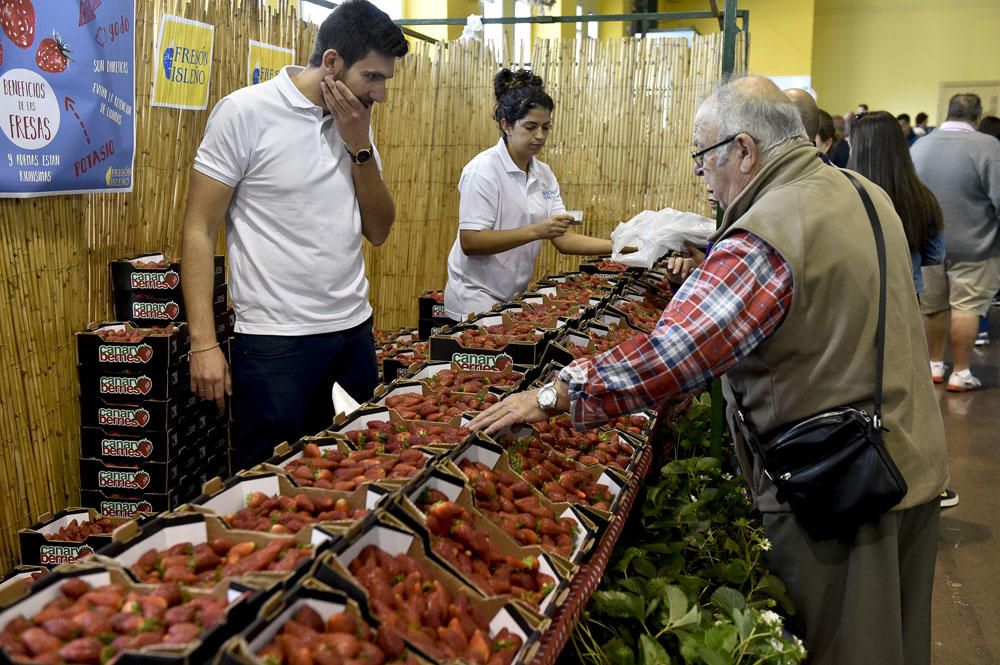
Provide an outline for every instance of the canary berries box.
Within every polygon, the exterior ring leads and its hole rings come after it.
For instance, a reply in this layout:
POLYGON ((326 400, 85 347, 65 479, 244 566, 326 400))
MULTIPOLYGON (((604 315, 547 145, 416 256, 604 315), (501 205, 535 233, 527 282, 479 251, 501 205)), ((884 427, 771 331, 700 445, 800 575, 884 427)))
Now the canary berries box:
MULTIPOLYGON (((179 300, 182 279, 181 262, 167 257, 161 253, 152 253, 114 260, 109 263, 110 280, 113 292, 149 292, 170 295, 175 294, 179 300)), ((225 259, 223 255, 214 256, 213 267, 213 285, 218 286, 225 282, 225 259)))
POLYGON ((109 518, 90 508, 68 508, 56 514, 48 513, 42 515, 37 523, 18 532, 22 564, 50 567, 73 562, 90 554, 111 543, 115 529, 132 520, 125 518, 109 518))
MULTIPOLYGON (((183 299, 179 294, 161 294, 154 292, 136 292, 128 291, 113 293, 113 304, 116 318, 130 321, 138 325, 155 327, 186 321, 183 299)), ((227 287, 225 283, 213 288, 212 308, 216 321, 224 320, 227 313, 227 287)))
POLYGON ((189 341, 186 324, 177 324, 160 328, 141 328, 126 322, 106 322, 92 324, 85 330, 77 333, 78 365, 98 368, 102 371, 122 371, 167 381, 170 370, 186 362, 186 355, 189 349, 189 341))

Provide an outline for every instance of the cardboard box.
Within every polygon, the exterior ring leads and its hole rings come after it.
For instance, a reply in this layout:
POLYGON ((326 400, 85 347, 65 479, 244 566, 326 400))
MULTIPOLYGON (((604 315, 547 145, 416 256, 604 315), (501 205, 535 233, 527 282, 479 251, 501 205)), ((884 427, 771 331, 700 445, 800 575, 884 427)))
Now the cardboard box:
POLYGON ((27 565, 20 565, 0 576, 0 608, 6 607, 29 595, 32 583, 49 573, 49 569, 43 566, 27 565))
POLYGON ((490 349, 468 348, 461 345, 458 340, 463 331, 473 327, 495 325, 503 322, 501 317, 496 314, 477 319, 477 326, 465 324, 456 327, 447 334, 441 334, 430 337, 430 359, 452 362, 465 369, 497 371, 510 364, 525 365, 534 365, 539 361, 548 342, 550 336, 544 333, 534 341, 510 341, 501 349, 490 349))
POLYGON ((110 463, 127 464, 140 461, 165 462, 173 459, 182 452, 182 444, 179 438, 179 433, 176 429, 163 432, 131 432, 124 430, 107 430, 91 427, 82 427, 81 432, 81 456, 87 458, 100 458, 110 463))
MULTIPOLYGON (((35 524, 28 528, 19 530, 18 535, 22 564, 51 567, 75 561, 104 547, 112 542, 112 533, 93 535, 82 541, 69 541, 58 539, 50 539, 46 536, 56 534, 62 527, 67 526, 75 519, 79 523, 100 519, 101 515, 98 511, 86 508, 68 508, 54 515, 50 513, 43 514, 35 524)), ((136 518, 109 518, 118 529, 136 518)))
MULTIPOLYGON (((186 316, 183 299, 179 293, 160 293, 153 291, 136 292, 130 291, 118 291, 113 294, 113 309, 115 317, 120 320, 132 322, 142 326, 159 326, 186 321, 186 316)), ((221 284, 214 287, 212 297, 212 310, 217 321, 226 319, 228 293, 226 284, 221 284)))
MULTIPOLYGON (((325 623, 333 614, 346 613, 353 615, 358 623, 367 623, 372 632, 372 642, 379 627, 377 621, 368 612, 362 612, 358 605, 343 592, 335 590, 312 578, 308 578, 285 595, 273 597, 263 606, 259 617, 251 626, 227 642, 222 648, 221 665, 268 665, 256 655, 280 634, 283 626, 305 606, 314 610, 325 623)), ((420 665, 431 665, 432 661, 407 648, 399 658, 408 658, 420 665)))
POLYGON ((189 349, 189 340, 186 323, 176 324, 173 333, 146 334, 139 341, 128 341, 105 338, 118 332, 130 333, 137 328, 132 323, 106 322, 89 325, 86 331, 77 332, 78 364, 98 367, 104 370, 125 370, 142 373, 151 376, 167 376, 169 370, 183 361, 189 349))
MULTIPOLYGON (((367 591, 349 571, 351 562, 368 546, 374 546, 392 556, 405 554, 421 562, 435 580, 439 582, 453 596, 462 592, 484 616, 490 617, 489 625, 492 636, 504 628, 522 638, 522 648, 514 659, 514 663, 526 663, 531 661, 537 651, 537 637, 550 624, 549 620, 532 611, 529 607, 500 598, 484 599, 461 579, 427 555, 421 539, 391 516, 384 515, 348 544, 335 549, 321 558, 316 569, 316 578, 327 585, 343 591, 352 598, 366 611, 371 612, 367 591)), ((440 653, 427 653, 437 662, 445 662, 440 653)), ((420 647, 403 637, 411 647, 420 652, 420 647)))
POLYGON ((154 432, 165 432, 180 426, 180 410, 178 401, 143 401, 140 405, 122 404, 115 402, 107 402, 91 394, 83 394, 80 398, 81 423, 82 427, 92 427, 108 430, 112 429, 139 433, 154 432))
MULTIPOLYGON (((236 632, 246 627, 253 619, 264 598, 262 593, 235 583, 227 583, 210 592, 195 590, 186 591, 193 596, 214 596, 226 598, 228 602, 223 622, 200 634, 198 641, 185 646, 148 647, 141 650, 124 650, 115 661, 118 665, 148 665, 155 663, 166 665, 202 665, 211 662, 223 642, 236 632)), ((0 626, 5 626, 12 620, 20 616, 33 617, 51 601, 64 597, 60 590, 61 585, 70 578, 80 578, 95 588, 113 583, 123 585, 128 591, 137 588, 122 570, 113 568, 89 567, 50 573, 33 584, 29 595, 0 611, 0 626)), ((0 664, 12 665, 16 662, 4 651, 0 650, 0 664)))
POLYGON ((425 319, 438 318, 448 318, 447 314, 444 309, 444 292, 441 290, 429 290, 422 293, 418 298, 418 316, 425 319))
POLYGON ((385 441, 363 441, 358 444, 351 440, 350 432, 363 432, 369 429, 369 422, 389 423, 392 430, 399 430, 398 434, 409 433, 407 445, 400 445, 400 449, 415 447, 433 454, 453 449, 465 441, 469 434, 467 430, 461 431, 472 419, 468 416, 457 416, 445 422, 405 421, 393 410, 382 407, 366 406, 347 416, 338 415, 333 424, 325 433, 345 440, 352 447, 368 448, 373 447, 385 450, 385 441), (456 435, 438 438, 442 429, 456 435), (457 438, 461 435, 461 442, 452 442, 444 440, 457 438), (421 436, 429 437, 425 442, 421 441, 421 436), (411 436, 416 436, 415 443, 411 436))
POLYGON ((164 368, 163 374, 145 372, 141 369, 121 369, 89 364, 78 365, 80 395, 94 395, 101 399, 122 403, 139 404, 146 400, 167 401, 165 400, 190 398, 190 380, 189 367, 186 363, 164 368))
POLYGON ((418 330, 420 339, 425 340, 429 339, 431 336, 442 333, 444 330, 453 324, 452 320, 446 317, 420 318, 418 322, 418 330))
POLYGON ((305 529, 294 537, 273 535, 259 532, 230 530, 222 519, 216 516, 196 513, 164 514, 143 525, 127 525, 116 531, 114 539, 96 555, 96 559, 107 564, 119 565, 129 571, 147 551, 154 549, 164 551, 178 544, 186 542, 196 546, 222 537, 233 543, 254 542, 258 550, 275 541, 291 541, 300 546, 313 546, 313 556, 303 560, 291 570, 281 572, 261 570, 227 578, 238 580, 248 586, 270 590, 275 588, 288 589, 310 570, 317 555, 341 537, 318 529, 305 529))
POLYGON ((182 462, 177 458, 167 462, 145 462, 136 465, 124 466, 110 465, 99 459, 93 458, 84 458, 80 460, 81 489, 99 490, 107 492, 124 491, 150 492, 156 494, 170 493, 182 489, 181 480, 184 476, 181 471, 182 462))
POLYGON ((408 381, 418 381, 426 384, 433 390, 439 390, 440 386, 435 378, 440 373, 447 370, 455 372, 464 371, 478 376, 489 386, 499 391, 508 392, 518 390, 525 376, 524 368, 516 368, 512 365, 505 366, 502 371, 487 371, 465 370, 449 361, 427 361, 410 367, 401 379, 408 381), (517 382, 513 385, 494 385, 499 381, 507 384, 513 381, 517 382))
MULTIPOLYGON (((168 261, 162 253, 150 253, 109 261, 109 273, 112 291, 126 291, 164 293, 176 293, 179 300, 181 285, 181 261, 168 261), (154 267, 149 264, 161 264, 163 267, 154 267)), ((225 257, 217 254, 213 261, 213 284, 217 286, 225 283, 225 257)))
POLYGON ((183 479, 178 485, 178 489, 170 493, 156 493, 118 490, 110 492, 106 492, 99 490, 81 490, 81 503, 85 506, 93 508, 108 517, 131 517, 139 513, 158 513, 176 509, 192 497, 192 489, 183 479))

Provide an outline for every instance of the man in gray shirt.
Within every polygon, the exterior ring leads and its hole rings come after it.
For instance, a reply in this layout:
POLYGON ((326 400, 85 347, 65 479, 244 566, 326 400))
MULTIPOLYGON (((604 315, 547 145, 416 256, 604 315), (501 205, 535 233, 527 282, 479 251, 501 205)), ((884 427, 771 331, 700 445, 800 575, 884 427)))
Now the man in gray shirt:
POLYGON ((944 265, 923 267, 922 271, 925 290, 921 297, 921 310, 927 317, 931 370, 935 383, 943 383, 946 374, 943 358, 945 344, 950 333, 953 367, 947 386, 947 391, 960 392, 981 388, 981 382, 968 370, 980 316, 987 314, 993 296, 1000 287, 1000 143, 990 136, 974 131, 983 112, 980 98, 974 94, 957 94, 950 99, 947 120, 938 129, 915 143, 911 152, 918 175, 937 197, 944 213, 945 261, 944 265))

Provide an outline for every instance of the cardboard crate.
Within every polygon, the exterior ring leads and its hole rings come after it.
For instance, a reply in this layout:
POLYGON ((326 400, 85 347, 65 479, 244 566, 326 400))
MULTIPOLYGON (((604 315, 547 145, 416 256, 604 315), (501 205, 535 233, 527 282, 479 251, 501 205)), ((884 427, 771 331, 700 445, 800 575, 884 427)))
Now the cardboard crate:
MULTIPOLYGON (((73 562, 90 554, 112 543, 112 533, 93 535, 82 541, 71 541, 59 539, 51 539, 47 537, 57 533, 63 527, 67 526, 75 519, 79 523, 100 519, 101 515, 98 511, 87 508, 68 508, 55 514, 45 512, 32 527, 19 530, 18 535, 22 564, 50 567, 73 562)), ((109 518, 117 529, 135 518, 109 518)))
POLYGON ((180 484, 185 472, 190 470, 190 454, 185 455, 184 450, 176 459, 166 462, 144 462, 128 466, 118 466, 109 464, 97 458, 80 458, 81 489, 99 490, 107 492, 124 491, 150 492, 156 494, 164 494, 174 492, 181 488, 180 484))
POLYGON ((539 331, 542 335, 534 341, 510 341, 501 349, 469 348, 461 345, 458 340, 463 331, 470 328, 498 324, 503 322, 501 316, 494 314, 477 319, 476 325, 463 324, 454 328, 447 334, 439 334, 430 338, 430 359, 453 362, 464 369, 499 371, 509 364, 524 365, 535 365, 540 359, 550 337, 547 331, 539 331))
POLYGON ((444 308, 444 294, 443 290, 429 290, 423 292, 418 298, 418 314, 419 318, 429 319, 434 318, 448 318, 444 308))
POLYGON ((190 383, 189 366, 185 363, 164 368, 162 375, 140 369, 123 369, 89 364, 77 365, 80 394, 96 395, 102 399, 124 403, 138 404, 146 400, 159 400, 182 399, 190 397, 190 383))
MULTIPOLYGON (((183 299, 172 295, 149 292, 122 291, 113 293, 113 310, 116 318, 133 322, 138 325, 155 327, 186 321, 186 316, 183 299)), ((226 283, 214 287, 212 297, 212 310, 217 323, 226 318, 228 310, 227 303, 228 295, 226 283)))
POLYGON ((139 513, 160 513, 176 509, 190 499, 194 493, 194 488, 183 478, 178 484, 178 489, 170 493, 154 493, 139 491, 115 491, 107 492, 100 490, 81 489, 81 502, 84 506, 93 508, 108 517, 131 517, 139 513))
MULTIPOLYGON (((123 291, 169 293, 177 293, 176 297, 180 300, 181 278, 181 262, 168 260, 162 253, 150 253, 109 261, 109 273, 112 291, 123 291), (154 264, 160 264, 158 268, 154 264)), ((225 282, 225 256, 218 255, 213 258, 213 284, 217 286, 225 282)))
POLYGON ((137 405, 105 401, 91 394, 85 394, 80 396, 81 426, 99 428, 109 430, 137 432, 165 432, 180 426, 181 411, 177 400, 165 401, 146 400, 137 405))
POLYGON ((130 432, 123 430, 108 430, 92 427, 82 427, 81 432, 81 456, 88 458, 100 458, 111 463, 132 463, 140 461, 165 462, 173 459, 183 451, 178 429, 161 432, 130 432))
POLYGON ((150 376, 167 377, 169 370, 185 362, 189 346, 187 324, 176 324, 174 331, 168 334, 158 330, 135 341, 106 338, 119 332, 131 333, 136 330, 136 326, 127 322, 105 322, 92 324, 86 330, 76 333, 78 353, 78 365, 95 366, 105 371, 122 370, 141 372, 150 376))

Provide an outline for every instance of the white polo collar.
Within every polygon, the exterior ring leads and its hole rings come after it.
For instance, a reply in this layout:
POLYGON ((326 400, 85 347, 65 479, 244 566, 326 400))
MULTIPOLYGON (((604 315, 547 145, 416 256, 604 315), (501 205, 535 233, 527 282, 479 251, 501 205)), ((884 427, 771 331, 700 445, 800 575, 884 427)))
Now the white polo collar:
MULTIPOLYGON (((523 175, 526 173, 513 161, 502 137, 498 142, 496 149, 500 157, 501 162, 506 172, 511 173, 519 173, 523 175)), ((527 175, 534 178, 534 171, 533 167, 534 158, 530 158, 529 161, 527 175)))
POLYGON ((305 69, 300 66, 289 65, 282 68, 279 72, 276 78, 278 90, 289 104, 293 107, 308 110, 322 109, 307 98, 295 85, 291 77, 298 74, 305 69))

